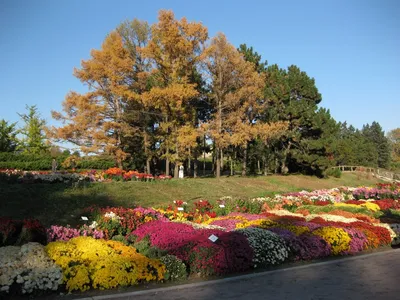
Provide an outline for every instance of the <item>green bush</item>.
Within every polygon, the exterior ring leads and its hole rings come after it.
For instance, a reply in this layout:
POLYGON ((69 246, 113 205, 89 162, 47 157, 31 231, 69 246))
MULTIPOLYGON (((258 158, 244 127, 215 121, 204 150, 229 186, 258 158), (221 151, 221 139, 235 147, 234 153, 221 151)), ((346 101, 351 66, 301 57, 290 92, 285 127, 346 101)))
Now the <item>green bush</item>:
POLYGON ((174 281, 175 280, 181 280, 186 279, 187 275, 187 271, 186 266, 180 259, 173 255, 167 255, 162 257, 161 256, 160 260, 166 267, 166 274, 164 274, 165 279, 168 280, 174 281))
POLYGON ((331 168, 327 170, 326 169, 325 175, 329 177, 331 176, 336 178, 340 178, 342 174, 341 170, 338 168, 331 168))
MULTIPOLYGON (((28 171, 37 170, 51 170, 52 164, 52 159, 51 155, 35 155, 27 154, 7 153, 0 152, 0 169, 19 169, 28 171)), ((102 156, 100 157, 85 157, 80 160, 79 161, 76 167, 82 169, 102 169, 104 170, 115 166, 115 162, 111 158, 102 156)), ((60 170, 62 163, 66 158, 65 156, 57 156, 56 160, 58 164, 58 170, 60 170)))

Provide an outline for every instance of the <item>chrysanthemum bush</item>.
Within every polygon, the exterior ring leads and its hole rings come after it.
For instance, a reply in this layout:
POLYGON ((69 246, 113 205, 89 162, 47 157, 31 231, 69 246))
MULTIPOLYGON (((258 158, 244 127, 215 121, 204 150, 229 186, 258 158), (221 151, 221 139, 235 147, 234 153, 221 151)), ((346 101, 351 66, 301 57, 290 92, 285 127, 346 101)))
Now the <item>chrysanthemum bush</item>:
POLYGON ((343 253, 344 253, 350 250, 350 245, 351 239, 349 235, 344 229, 329 226, 327 227, 321 227, 313 231, 312 234, 317 235, 324 239, 325 241, 331 245, 332 250, 332 254, 337 255, 343 253))
POLYGON ((301 260, 309 260, 323 258, 331 255, 331 246, 322 238, 318 236, 307 233, 302 234, 298 236, 291 231, 286 229, 277 227, 274 227, 267 230, 275 233, 281 237, 286 243, 289 248, 289 259, 296 261, 301 260))
POLYGON ((191 225, 169 222, 153 221, 142 225, 136 230, 131 233, 139 238, 139 240, 148 236, 152 245, 164 250, 168 251, 168 253, 176 256, 188 265, 190 273, 205 276, 217 274, 224 274, 242 271, 249 269, 252 265, 253 251, 244 235, 236 232, 228 232, 212 229, 194 229, 191 225), (212 234, 218 237, 218 240, 214 243, 208 239, 212 234))
POLYGON ((49 257, 45 251, 44 246, 38 243, 28 243, 22 246, 12 246, 0 247, 0 299, 1 297, 1 293, 30 293, 41 290, 57 290, 62 281, 62 269, 54 263, 49 257))
POLYGON ((91 226, 91 227, 104 232, 107 238, 111 238, 116 235, 121 235, 125 236, 142 224, 154 220, 168 220, 161 213, 153 209, 139 207, 135 208, 113 207, 109 207, 101 208, 93 206, 86 209, 94 221, 91 226))
POLYGON ((50 243, 45 247, 48 254, 63 271, 63 281, 66 285, 67 291, 79 290, 84 291, 93 288, 107 289, 119 286, 126 286, 135 284, 142 281, 162 280, 165 272, 165 266, 158 260, 150 259, 138 253, 135 248, 127 246, 117 241, 113 241, 97 240, 91 237, 77 237, 67 241, 59 241, 50 243))
POLYGON ((188 274, 187 275, 187 270, 186 266, 183 262, 183 261, 173 255, 166 255, 162 257, 161 256, 160 260, 165 266, 166 268, 165 279, 173 281, 182 280, 186 278, 188 274))
POLYGON ((279 264, 285 261, 288 257, 289 250, 283 239, 279 237, 280 236, 268 230, 257 228, 246 228, 242 229, 239 229, 236 231, 246 236, 249 243, 254 252, 253 263, 253 267, 260 267, 268 265, 274 265, 279 264))
POLYGON ((57 241, 67 241, 71 239, 72 238, 80 236, 90 236, 97 239, 101 239, 105 237, 105 235, 103 231, 91 228, 88 226, 82 226, 80 229, 76 228, 72 228, 68 226, 67 227, 63 226, 52 225, 51 227, 47 229, 47 238, 48 242, 57 241))

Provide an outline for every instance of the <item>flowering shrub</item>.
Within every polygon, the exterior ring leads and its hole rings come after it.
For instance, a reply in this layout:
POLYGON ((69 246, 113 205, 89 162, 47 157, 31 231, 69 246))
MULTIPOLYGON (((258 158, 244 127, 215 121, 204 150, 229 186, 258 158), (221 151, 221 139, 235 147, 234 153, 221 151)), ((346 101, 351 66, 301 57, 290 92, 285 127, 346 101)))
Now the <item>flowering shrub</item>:
POLYGON ((237 216, 227 215, 228 216, 219 217, 211 219, 203 223, 210 225, 214 225, 219 226, 224 228, 228 231, 231 231, 235 229, 237 224, 240 223, 244 222, 248 222, 248 221, 245 217, 241 216, 237 216))
POLYGON ((265 229, 270 228, 270 227, 275 225, 276 223, 273 221, 268 219, 264 219, 264 218, 262 219, 258 219, 247 221, 248 220, 236 224, 236 228, 238 229, 252 227, 256 227, 265 229))
POLYGON ((344 228, 344 229, 349 235, 351 239, 349 246, 348 254, 354 254, 363 250, 367 249, 368 241, 367 237, 363 231, 353 228, 344 228))
POLYGON ((80 229, 76 229, 68 227, 53 225, 48 229, 47 230, 47 240, 48 242, 59 241, 67 241, 75 237, 82 236, 90 236, 97 239, 102 239, 106 236, 105 235, 103 231, 91 228, 89 226, 85 226, 80 229))
POLYGON ((63 241, 59 241, 50 243, 45 247, 48 254, 63 271, 63 280, 68 291, 79 290, 84 291, 89 289, 90 287, 104 289, 114 288, 118 286, 127 286, 142 281, 161 280, 165 271, 165 266, 157 260, 150 259, 136 252, 135 248, 127 246, 119 242, 115 241, 96 240, 90 237, 76 237, 67 242, 63 241))
POLYGON ((386 186, 379 186, 376 188, 370 188, 366 187, 358 188, 353 191, 353 195, 355 199, 359 200, 360 199, 400 199, 400 189, 398 188, 386 188, 386 186))
POLYGON ((331 245, 332 249, 332 254, 337 255, 350 250, 350 246, 351 238, 348 233, 344 230, 340 228, 337 228, 329 226, 327 227, 322 227, 315 229, 312 233, 312 234, 317 235, 324 239, 325 241, 331 245))
POLYGON ((0 247, 0 299, 2 292, 11 293, 30 293, 39 290, 57 290, 62 281, 62 271, 48 256, 44 250, 44 247, 38 243, 28 243, 20 247, 12 246, 0 247))
POLYGON ((92 215, 95 220, 92 224, 91 227, 104 232, 105 236, 110 239, 114 236, 119 235, 125 236, 130 233, 140 225, 147 222, 159 219, 160 220, 167 220, 160 212, 150 208, 145 208, 139 207, 135 208, 113 207, 99 208, 95 206, 86 209, 86 212, 92 215))
POLYGON ((202 276, 221 274, 246 270, 250 268, 252 264, 253 252, 244 236, 238 233, 232 232, 226 232, 218 230, 202 229, 195 229, 189 225, 180 223, 153 221, 142 225, 131 233, 137 236, 139 240, 148 236, 152 245, 164 250, 167 250, 169 254, 175 255, 189 266, 190 272, 202 276), (211 242, 208 238, 212 233, 219 238, 216 243, 211 242))
POLYGON ((284 262, 288 258, 288 254, 289 250, 284 241, 284 240, 274 233, 270 231, 258 228, 246 228, 244 229, 239 229, 236 231, 245 235, 250 245, 254 252, 253 262, 253 266, 256 267, 268 265, 273 265, 278 264, 284 262))
POLYGON ((290 250, 290 258, 295 261, 300 260, 309 260, 321 258, 331 255, 331 247, 325 240, 318 236, 307 233, 297 236, 292 232, 286 229, 281 228, 277 227, 274 227, 267 230, 275 233, 281 237, 285 241, 288 246, 290 250))
POLYGON ((167 255, 160 258, 160 261, 165 265, 166 269, 165 278, 166 280, 170 280, 172 281, 185 279, 187 277, 187 273, 186 266, 180 259, 173 255, 167 255))
POLYGON ((380 210, 379 204, 378 206, 377 204, 370 202, 364 202, 360 204, 338 203, 335 203, 334 206, 341 207, 353 207, 358 208, 359 206, 364 207, 372 211, 376 211, 380 210))

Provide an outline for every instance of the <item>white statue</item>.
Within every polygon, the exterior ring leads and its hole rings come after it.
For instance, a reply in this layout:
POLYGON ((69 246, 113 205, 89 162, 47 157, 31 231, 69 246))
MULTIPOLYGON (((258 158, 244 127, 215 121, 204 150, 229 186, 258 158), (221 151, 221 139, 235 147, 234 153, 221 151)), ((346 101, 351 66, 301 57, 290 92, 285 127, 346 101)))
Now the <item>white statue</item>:
POLYGON ((181 165, 179 168, 179 177, 180 179, 184 178, 184 167, 181 165))

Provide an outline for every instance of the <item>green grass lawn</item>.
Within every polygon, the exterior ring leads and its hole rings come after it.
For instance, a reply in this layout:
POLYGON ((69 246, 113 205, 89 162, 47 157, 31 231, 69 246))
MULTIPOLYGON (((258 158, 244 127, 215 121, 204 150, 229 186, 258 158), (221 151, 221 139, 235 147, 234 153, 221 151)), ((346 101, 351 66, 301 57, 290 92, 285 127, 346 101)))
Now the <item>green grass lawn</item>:
POLYGON ((76 188, 60 184, 0 184, 0 216, 7 216, 18 219, 31 217, 38 219, 48 226, 54 224, 62 225, 71 224, 78 224, 83 208, 95 204, 101 206, 120 206, 131 207, 135 206, 154 207, 165 205, 179 199, 190 202, 200 199, 214 201, 223 196, 230 196, 240 198, 246 198, 262 196, 285 192, 331 188, 341 186, 351 186, 372 185, 379 181, 373 178, 366 178, 359 175, 347 173, 338 178, 321 179, 314 177, 300 175, 280 176, 279 175, 241 178, 242 177, 224 177, 219 180, 214 178, 204 178, 149 182, 117 182, 89 184, 85 187, 76 188))

